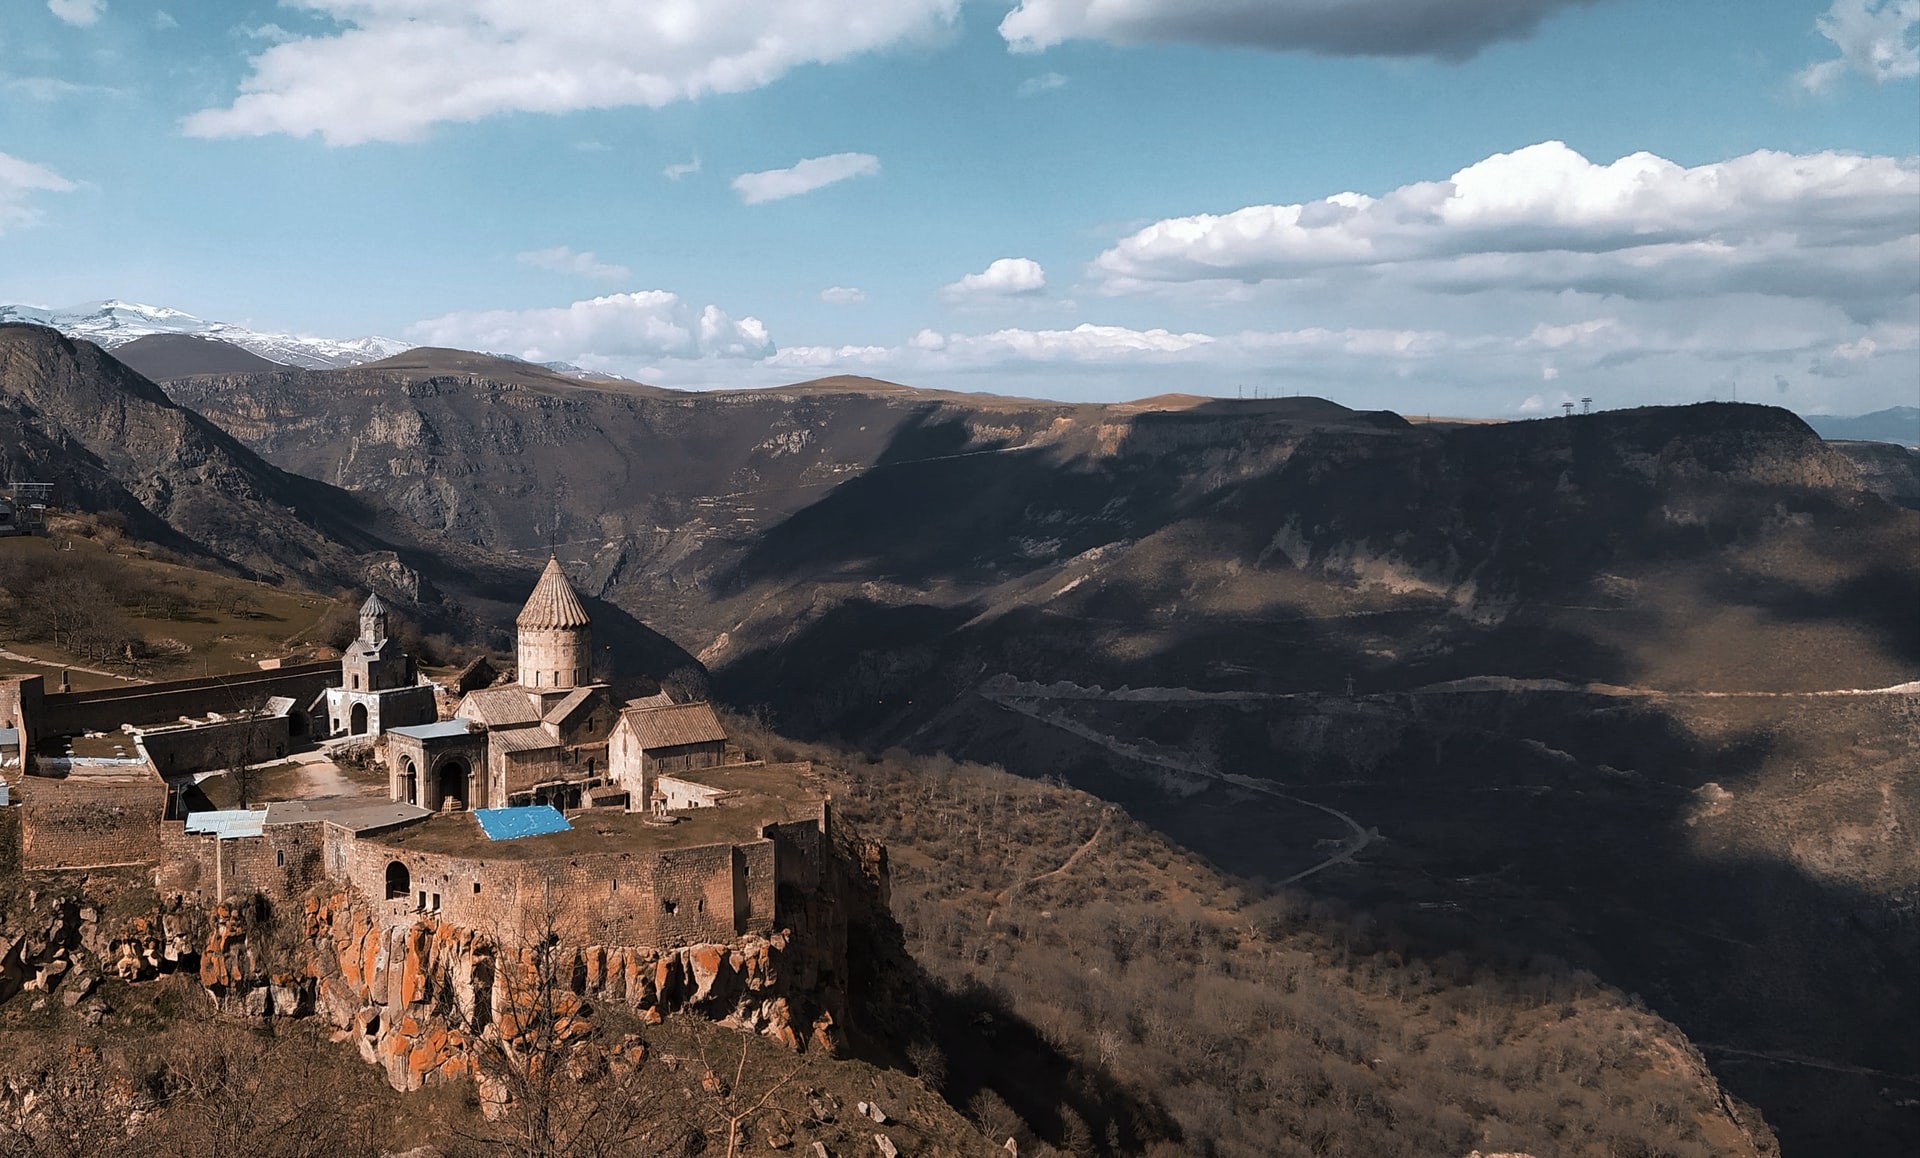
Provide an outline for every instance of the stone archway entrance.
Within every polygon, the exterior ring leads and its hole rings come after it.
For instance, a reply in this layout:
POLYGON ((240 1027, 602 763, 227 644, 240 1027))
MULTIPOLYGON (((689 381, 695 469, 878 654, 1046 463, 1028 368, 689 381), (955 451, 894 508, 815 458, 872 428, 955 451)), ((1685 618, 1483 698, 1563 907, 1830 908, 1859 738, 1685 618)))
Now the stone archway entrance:
POLYGON ((386 869, 386 898, 390 900, 406 900, 410 894, 410 874, 406 865, 397 861, 389 863, 386 869))
POLYGON ((464 759, 450 758, 439 767, 437 772, 439 803, 441 809, 449 811, 462 810, 468 808, 468 791, 469 767, 464 759))
POLYGON ((402 757, 400 776, 401 799, 407 804, 418 805, 418 776, 417 769, 411 757, 402 757))
POLYGON ((369 721, 367 708, 364 704, 356 703, 351 708, 349 719, 349 733, 353 735, 362 735, 367 733, 369 721))

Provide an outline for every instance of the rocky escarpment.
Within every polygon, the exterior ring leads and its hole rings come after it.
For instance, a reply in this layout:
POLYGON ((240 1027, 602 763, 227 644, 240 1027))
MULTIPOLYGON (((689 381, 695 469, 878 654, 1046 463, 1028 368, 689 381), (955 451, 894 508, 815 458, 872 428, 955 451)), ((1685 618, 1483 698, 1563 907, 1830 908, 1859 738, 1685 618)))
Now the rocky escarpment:
POLYGON ((95 512, 116 511, 137 537, 259 575, 358 585, 365 581, 364 559, 369 553, 390 552, 398 545, 369 530, 377 514, 367 503, 332 487, 286 472, 266 462, 200 415, 172 403, 161 390, 92 344, 73 341, 44 326, 0 325, 0 476, 53 482, 61 505, 95 512))
POLYGON ((264 969, 243 922, 227 907, 219 910, 199 975, 222 1006, 252 1016, 318 1016, 352 1034, 366 1060, 381 1067, 396 1089, 413 1089, 432 1081, 471 1076, 486 1088, 492 1080, 484 1061, 498 1051, 522 1055, 540 1043, 565 1053, 604 1050, 597 1011, 603 1007, 622 1009, 649 1023, 683 1010, 766 1035, 792 1047, 837 1048, 833 994, 821 1001, 815 948, 784 932, 726 943, 676 947, 508 945, 482 932, 450 926, 426 916, 385 920, 373 905, 347 893, 307 898, 300 939, 273 969, 264 969))

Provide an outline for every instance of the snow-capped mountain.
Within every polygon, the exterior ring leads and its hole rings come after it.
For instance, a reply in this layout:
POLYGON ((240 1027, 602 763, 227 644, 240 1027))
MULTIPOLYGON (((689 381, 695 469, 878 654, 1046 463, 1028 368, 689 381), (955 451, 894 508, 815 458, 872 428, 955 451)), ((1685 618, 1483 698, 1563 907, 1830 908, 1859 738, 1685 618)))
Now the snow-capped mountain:
POLYGON ((154 334, 181 334, 223 341, 278 364, 309 369, 327 369, 355 365, 384 358, 411 348, 409 343, 376 336, 342 340, 283 334, 262 333, 228 323, 208 321, 177 310, 118 300, 107 300, 58 309, 42 309, 26 306, 0 305, 0 322, 24 322, 50 326, 71 337, 89 340, 109 350, 132 340, 154 334))

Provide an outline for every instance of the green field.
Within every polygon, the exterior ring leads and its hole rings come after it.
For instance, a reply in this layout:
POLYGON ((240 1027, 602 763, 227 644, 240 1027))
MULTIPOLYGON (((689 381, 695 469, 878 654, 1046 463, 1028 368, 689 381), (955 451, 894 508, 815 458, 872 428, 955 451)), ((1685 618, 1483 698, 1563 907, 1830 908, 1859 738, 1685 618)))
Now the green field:
POLYGON ((0 653, 0 670, 42 673, 55 685, 62 669, 70 669, 71 685, 78 690, 123 686, 132 681, 183 678, 256 668, 258 662, 323 645, 324 628, 351 610, 348 601, 308 591, 214 574, 158 559, 107 530, 76 520, 49 536, 0 539, 0 653))

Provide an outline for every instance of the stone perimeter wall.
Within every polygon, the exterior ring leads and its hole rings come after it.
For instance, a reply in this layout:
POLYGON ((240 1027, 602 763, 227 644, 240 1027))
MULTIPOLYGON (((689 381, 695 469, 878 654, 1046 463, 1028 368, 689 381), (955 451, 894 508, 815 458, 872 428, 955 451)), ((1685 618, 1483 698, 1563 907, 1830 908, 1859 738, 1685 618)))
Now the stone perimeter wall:
POLYGON ((405 867, 408 911, 419 907, 420 894, 427 894, 426 908, 453 925, 486 931, 511 944, 551 929, 566 943, 673 946, 730 940, 746 934, 770 934, 776 927, 781 842, 771 837, 740 845, 718 844, 639 853, 603 853, 525 861, 419 852, 381 842, 378 834, 359 836, 330 829, 324 871, 335 881, 349 881, 371 900, 387 898, 390 865, 405 867))
POLYGON ((122 723, 157 724, 212 712, 231 713, 277 695, 294 699, 296 708, 303 711, 324 688, 340 685, 340 664, 336 661, 314 663, 200 679, 172 681, 93 691, 44 694, 38 735, 78 734, 87 731, 118 732, 122 723))
POLYGON ((22 777, 16 788, 20 795, 21 862, 26 869, 73 869, 158 862, 161 852, 160 831, 167 801, 167 786, 156 777, 98 779, 79 775, 70 778, 22 777))
POLYGON ((782 925, 781 888, 810 893, 821 887, 828 815, 824 804, 819 818, 768 825, 762 839, 742 844, 715 844, 637 853, 600 853, 528 861, 422 852, 382 841, 380 832, 358 834, 326 822, 270 826, 261 836, 222 840, 186 833, 178 820, 151 824, 148 859, 158 859, 160 890, 216 900, 259 893, 275 904, 292 904, 316 884, 350 884, 397 920, 422 908, 453 925, 487 932, 507 943, 528 941, 550 929, 569 945, 615 944, 675 947, 770 935, 782 925), (406 869, 406 899, 387 901, 390 865, 406 869))

